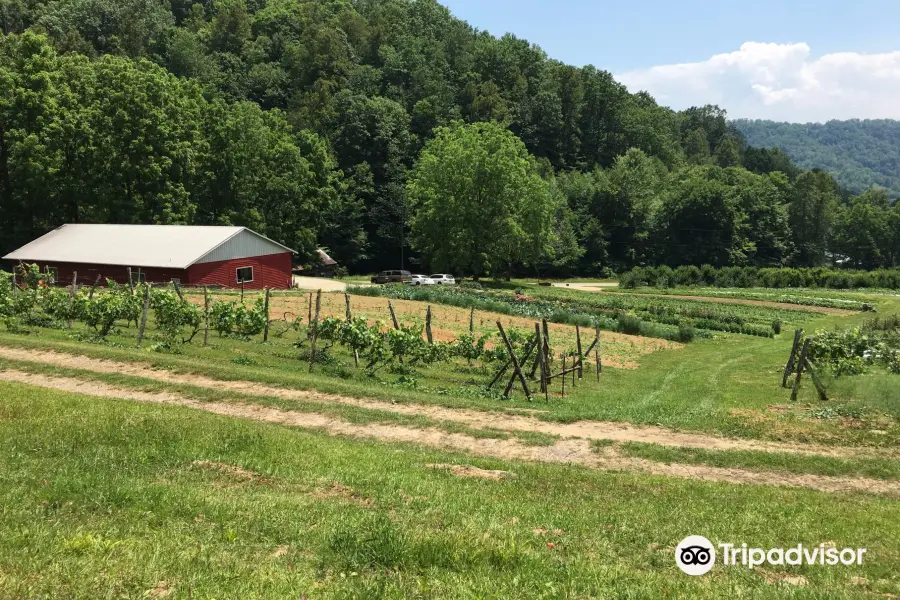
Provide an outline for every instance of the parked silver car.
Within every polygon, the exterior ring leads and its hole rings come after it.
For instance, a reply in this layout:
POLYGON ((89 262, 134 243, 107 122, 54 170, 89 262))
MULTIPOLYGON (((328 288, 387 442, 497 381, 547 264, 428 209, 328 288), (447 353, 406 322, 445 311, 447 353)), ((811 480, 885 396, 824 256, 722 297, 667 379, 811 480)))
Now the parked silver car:
POLYGON ((428 277, 420 274, 413 274, 411 279, 408 283, 415 286, 424 285, 434 285, 435 281, 428 277))
POLYGON ((429 277, 436 285, 454 285, 456 284, 454 276, 450 274, 434 274, 429 277))

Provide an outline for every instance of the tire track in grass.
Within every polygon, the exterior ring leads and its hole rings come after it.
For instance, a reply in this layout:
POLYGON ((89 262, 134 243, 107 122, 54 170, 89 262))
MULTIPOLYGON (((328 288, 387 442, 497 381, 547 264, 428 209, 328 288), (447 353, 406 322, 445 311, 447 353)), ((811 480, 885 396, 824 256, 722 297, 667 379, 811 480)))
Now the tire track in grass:
POLYGON ((389 424, 354 424, 318 413, 290 411, 254 404, 197 401, 172 393, 147 392, 111 386, 106 384, 29 373, 13 370, 2 370, 0 380, 102 398, 185 407, 219 415, 323 431, 331 435, 344 435, 357 438, 371 438, 390 442, 411 443, 464 452, 486 457, 537 462, 569 464, 610 471, 638 472, 661 476, 735 484, 768 485, 807 488, 829 493, 856 492, 874 493, 900 497, 900 482, 860 478, 791 474, 673 463, 668 464, 622 456, 615 448, 607 448, 598 453, 592 450, 588 441, 579 439, 562 440, 551 446, 528 446, 517 440, 483 439, 432 428, 421 429, 389 424))
MULTIPOLYGON (((119 374, 164 382, 217 390, 225 389, 250 396, 269 397, 347 405, 372 410, 392 412, 398 414, 428 417, 433 420, 454 422, 480 429, 493 429, 510 432, 521 431, 544 433, 561 437, 620 442, 641 442, 670 446, 716 450, 746 450, 768 452, 779 452, 840 457, 893 456, 892 451, 872 448, 856 448, 730 438, 699 433, 679 432, 656 426, 637 426, 621 422, 581 421, 570 423, 556 423, 500 411, 493 412, 419 404, 403 404, 270 386, 247 381, 223 381, 196 374, 183 374, 135 363, 127 363, 50 351, 29 350, 0 346, 0 358, 105 373, 119 374)), ((677 375, 685 370, 683 365, 669 373, 654 394, 668 388, 677 375)))

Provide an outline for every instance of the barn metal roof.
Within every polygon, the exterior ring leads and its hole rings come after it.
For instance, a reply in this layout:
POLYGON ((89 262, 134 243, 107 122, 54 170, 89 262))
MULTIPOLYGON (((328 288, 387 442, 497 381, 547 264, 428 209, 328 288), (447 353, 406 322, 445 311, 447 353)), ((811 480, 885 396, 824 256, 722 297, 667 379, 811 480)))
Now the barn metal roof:
POLYGON ((2 259, 32 262, 58 262, 184 269, 211 256, 221 260, 295 251, 244 227, 224 226, 140 225, 66 224, 52 231, 7 255, 2 259), (241 243, 235 243, 242 238, 247 238, 241 243))

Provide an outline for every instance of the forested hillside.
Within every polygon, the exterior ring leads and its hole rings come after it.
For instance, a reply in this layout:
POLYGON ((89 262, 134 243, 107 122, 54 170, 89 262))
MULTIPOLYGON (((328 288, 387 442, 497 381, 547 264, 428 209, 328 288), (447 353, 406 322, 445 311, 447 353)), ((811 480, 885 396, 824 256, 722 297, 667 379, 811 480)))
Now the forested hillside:
POLYGON ((900 212, 878 191, 847 199, 829 174, 798 169, 783 151, 750 147, 718 107, 695 108, 679 113, 660 106, 646 93, 631 94, 607 72, 594 67, 576 68, 552 60, 539 48, 513 36, 493 37, 459 20, 433 0, 49 0, 0 0, 0 250, 7 251, 65 222, 244 224, 298 250, 301 262, 314 260, 316 246, 325 246, 338 261, 359 272, 399 266, 401 252, 416 268, 454 271, 461 275, 517 272, 594 275, 644 264, 811 265, 826 263, 834 252, 848 256, 855 267, 891 266, 900 261, 900 212))
POLYGON ((900 121, 888 120, 862 120, 832 121, 825 123, 798 124, 759 120, 735 120, 734 124, 753 146, 776 147, 781 148, 800 166, 807 169, 818 167, 832 174, 841 186, 857 194, 875 184, 888 189, 893 197, 900 197, 900 121))

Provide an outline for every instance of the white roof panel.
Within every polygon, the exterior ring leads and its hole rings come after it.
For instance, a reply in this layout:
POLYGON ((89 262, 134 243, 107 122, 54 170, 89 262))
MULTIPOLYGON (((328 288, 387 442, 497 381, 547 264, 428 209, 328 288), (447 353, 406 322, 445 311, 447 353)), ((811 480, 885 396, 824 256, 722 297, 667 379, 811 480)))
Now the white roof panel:
POLYGON ((8 260, 18 260, 28 262, 59 262, 116 265, 140 267, 163 267, 185 269, 241 232, 256 236, 270 245, 270 254, 293 250, 243 227, 218 226, 146 225, 67 224, 56 229, 3 257, 8 260))

